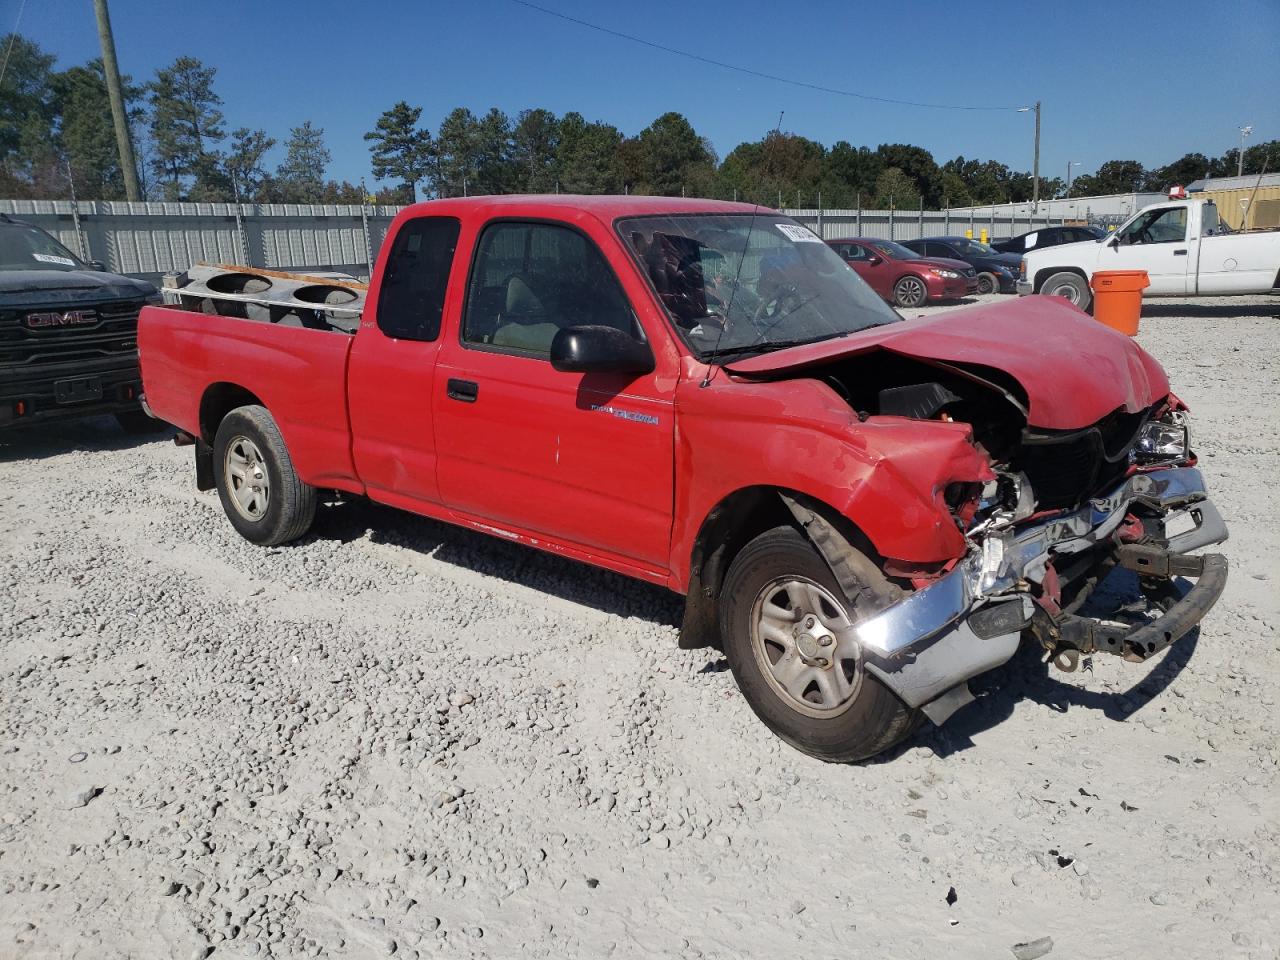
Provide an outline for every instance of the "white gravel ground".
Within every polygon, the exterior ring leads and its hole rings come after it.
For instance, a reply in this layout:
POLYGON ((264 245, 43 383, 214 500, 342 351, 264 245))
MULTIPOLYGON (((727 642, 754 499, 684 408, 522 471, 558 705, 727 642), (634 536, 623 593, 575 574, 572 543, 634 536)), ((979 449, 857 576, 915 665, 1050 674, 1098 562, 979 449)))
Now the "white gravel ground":
POLYGON ((750 714, 717 652, 677 650, 678 601, 658 588, 361 502, 322 509, 315 533, 298 545, 263 551, 236 536, 213 495, 194 492, 189 450, 126 438, 104 419, 0 437, 0 957, 360 957, 999 958, 1017 944, 1049 936, 1055 958, 1276 957, 1280 941, 1277 763, 1280 545, 1280 298, 1148 304, 1140 339, 1164 364, 1195 417, 1193 432, 1215 498, 1231 526, 1231 584, 1202 629, 1151 666, 1095 657, 1091 672, 1050 673, 1030 650, 979 683, 980 701, 877 763, 827 766, 782 746, 750 714))

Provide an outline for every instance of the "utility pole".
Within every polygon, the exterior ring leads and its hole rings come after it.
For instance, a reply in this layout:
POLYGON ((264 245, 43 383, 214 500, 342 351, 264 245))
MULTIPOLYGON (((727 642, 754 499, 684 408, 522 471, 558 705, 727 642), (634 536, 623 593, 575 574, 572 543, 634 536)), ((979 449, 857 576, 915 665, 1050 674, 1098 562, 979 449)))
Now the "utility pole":
POLYGON ((1039 167, 1041 119, 1041 101, 1036 101, 1033 107, 1026 107, 1018 108, 1018 112, 1025 112, 1034 111, 1035 117, 1035 125, 1033 171, 1033 210, 1038 208, 1039 192, 1039 177, 1038 173, 1039 167))
POLYGON ((1238 156, 1238 169, 1237 176, 1243 176, 1243 172, 1245 145, 1246 137, 1251 134, 1252 129, 1252 125, 1240 126, 1240 148, 1238 156))
POLYGON ((141 197, 137 176, 137 169, 127 120, 115 47, 106 0, 93 0, 102 52, 105 79, 113 118, 120 163, 125 185, 127 199, 132 202, 140 201, 141 197))

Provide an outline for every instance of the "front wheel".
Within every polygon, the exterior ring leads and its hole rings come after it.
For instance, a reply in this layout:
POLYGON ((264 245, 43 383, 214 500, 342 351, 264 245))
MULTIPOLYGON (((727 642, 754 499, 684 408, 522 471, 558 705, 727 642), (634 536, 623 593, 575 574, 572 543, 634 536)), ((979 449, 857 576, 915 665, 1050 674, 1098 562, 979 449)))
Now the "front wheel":
POLYGON ((985 295, 999 292, 1000 284, 998 277, 994 274, 989 272, 982 272, 978 274, 978 286, 977 293, 985 295))
POLYGON ((268 410, 258 404, 236 408, 222 420, 215 435, 213 455, 214 479, 225 514, 238 532, 253 543, 268 546, 278 545, 301 537, 311 527, 316 511, 316 490, 298 478, 277 425, 268 410))
POLYGON ((925 282, 919 277, 912 275, 908 275, 899 279, 893 287, 894 301, 899 307, 908 308, 915 308, 924 304, 927 298, 927 288, 925 282))
POLYGON ((895 591, 869 560, 859 554, 851 565, 863 582, 857 604, 848 602, 826 563, 802 534, 789 526, 780 526, 755 537, 735 558, 727 574, 720 600, 723 648, 738 685, 752 710, 774 733, 805 754, 830 762, 850 762, 875 756, 908 736, 919 718, 863 666, 860 645, 841 635, 842 629, 865 618, 890 601, 895 591))
POLYGON ((1088 310, 1091 300, 1091 292, 1088 284, 1083 276, 1069 271, 1062 271, 1049 276, 1039 291, 1043 295, 1062 297, 1083 310, 1088 310))

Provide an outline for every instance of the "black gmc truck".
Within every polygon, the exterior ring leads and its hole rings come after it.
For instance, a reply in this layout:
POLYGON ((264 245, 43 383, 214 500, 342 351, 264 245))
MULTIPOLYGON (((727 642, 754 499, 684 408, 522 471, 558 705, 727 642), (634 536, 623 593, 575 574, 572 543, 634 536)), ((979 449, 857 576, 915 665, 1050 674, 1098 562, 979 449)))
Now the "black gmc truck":
POLYGON ((64 418, 113 413, 122 428, 131 433, 150 432, 163 425, 145 415, 140 405, 141 386, 136 339, 138 313, 144 304, 161 302, 157 289, 150 283, 104 272, 101 263, 87 264, 37 226, 0 215, 0 429, 64 418))

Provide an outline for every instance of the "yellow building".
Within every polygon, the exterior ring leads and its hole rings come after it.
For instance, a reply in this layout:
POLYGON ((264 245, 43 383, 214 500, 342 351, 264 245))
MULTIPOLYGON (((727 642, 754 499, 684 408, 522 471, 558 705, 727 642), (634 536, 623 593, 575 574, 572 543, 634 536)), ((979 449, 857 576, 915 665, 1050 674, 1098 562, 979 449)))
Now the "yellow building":
POLYGON ((1188 193, 1197 198, 1212 199, 1217 207, 1220 219, 1235 230, 1273 229, 1280 228, 1280 173, 1200 180, 1188 185, 1188 193))

